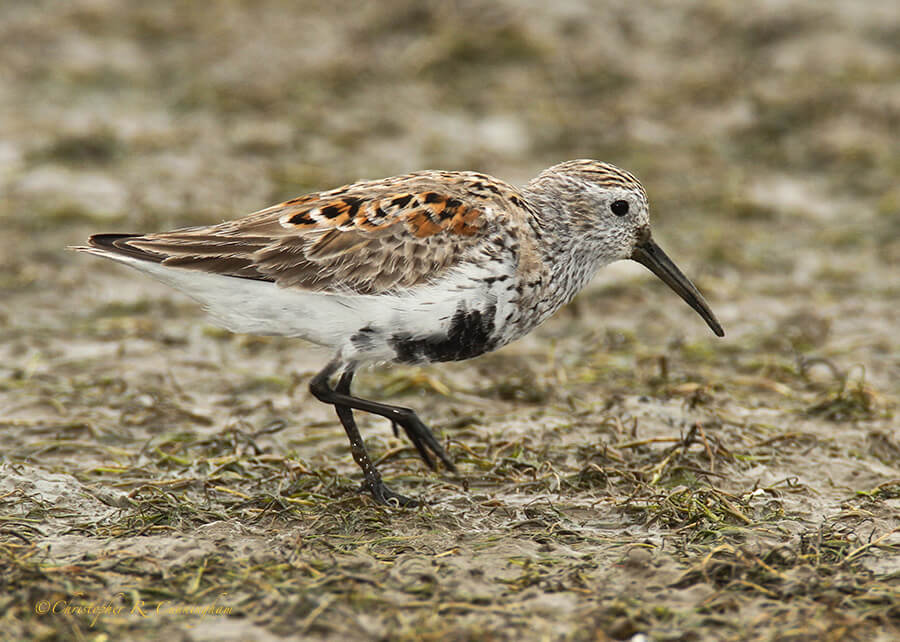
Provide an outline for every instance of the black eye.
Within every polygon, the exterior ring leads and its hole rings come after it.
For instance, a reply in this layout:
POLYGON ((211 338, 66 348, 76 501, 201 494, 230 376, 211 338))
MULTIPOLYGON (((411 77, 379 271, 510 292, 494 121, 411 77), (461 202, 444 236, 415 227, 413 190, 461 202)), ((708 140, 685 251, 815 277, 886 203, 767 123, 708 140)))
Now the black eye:
POLYGON ((628 213, 629 209, 629 203, 624 200, 618 200, 613 202, 610 206, 610 210, 617 216, 624 216, 628 213))

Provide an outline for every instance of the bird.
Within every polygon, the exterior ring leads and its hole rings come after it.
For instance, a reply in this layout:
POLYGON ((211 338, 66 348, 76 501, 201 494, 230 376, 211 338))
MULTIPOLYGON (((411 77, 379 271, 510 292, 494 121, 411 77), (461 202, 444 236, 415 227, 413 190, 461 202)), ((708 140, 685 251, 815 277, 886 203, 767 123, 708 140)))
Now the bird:
POLYGON ((76 250, 111 259, 142 271, 198 301, 214 322, 232 332, 297 337, 331 349, 331 359, 309 382, 309 391, 318 400, 333 407, 349 439, 352 456, 361 469, 364 489, 380 504, 412 507, 421 503, 389 489, 366 450, 353 412, 378 414, 403 429, 427 467, 435 469, 437 459, 452 473, 458 470, 444 448, 414 410, 352 395, 351 382, 359 367, 374 364, 419 364, 465 360, 496 350, 525 335, 570 301, 604 265, 627 258, 644 265, 692 307, 719 338, 725 333, 703 296, 654 240, 650 231, 648 194, 634 175, 609 163, 585 158, 556 163, 520 188, 481 172, 428 170, 376 180, 364 180, 325 191, 306 194, 231 221, 149 234, 94 234, 76 250))

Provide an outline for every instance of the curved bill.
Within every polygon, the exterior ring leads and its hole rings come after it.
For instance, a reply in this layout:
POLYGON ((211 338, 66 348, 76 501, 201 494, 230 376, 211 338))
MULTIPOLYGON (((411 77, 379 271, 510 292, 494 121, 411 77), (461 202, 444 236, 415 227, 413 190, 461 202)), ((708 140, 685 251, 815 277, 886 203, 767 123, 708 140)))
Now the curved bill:
POLYGON ((634 249, 630 258, 644 265, 672 289, 702 317, 717 336, 724 337, 724 331, 703 296, 691 282, 648 234, 645 240, 641 241, 634 249))

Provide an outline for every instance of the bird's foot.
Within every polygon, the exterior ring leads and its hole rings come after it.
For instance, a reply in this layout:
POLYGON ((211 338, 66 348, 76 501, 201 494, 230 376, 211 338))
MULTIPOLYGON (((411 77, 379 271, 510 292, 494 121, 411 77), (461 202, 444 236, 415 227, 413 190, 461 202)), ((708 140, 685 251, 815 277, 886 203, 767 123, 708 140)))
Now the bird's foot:
POLYGON ((396 425, 402 427, 425 463, 433 470, 435 466, 431 453, 438 457, 447 469, 453 472, 457 471, 456 466, 427 425, 422 422, 413 410, 403 408, 399 408, 397 416, 391 420, 396 434, 396 425))
POLYGON ((376 480, 367 480, 362 483, 360 490, 362 492, 370 492, 377 503, 385 506, 409 508, 418 506, 421 502, 417 500, 406 497, 389 489, 380 479, 376 480))

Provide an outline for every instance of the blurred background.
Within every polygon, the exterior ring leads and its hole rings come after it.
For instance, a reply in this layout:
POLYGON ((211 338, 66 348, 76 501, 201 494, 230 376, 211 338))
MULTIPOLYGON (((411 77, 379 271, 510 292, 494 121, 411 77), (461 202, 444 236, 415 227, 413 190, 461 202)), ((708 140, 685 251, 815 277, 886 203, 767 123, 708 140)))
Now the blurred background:
MULTIPOLYGON (((4 230, 0 285, 8 298, 29 303, 4 312, 7 325, 35 322, 33 305, 60 306, 59 296, 112 267, 58 250, 94 231, 148 231, 226 220, 300 193, 425 168, 481 170, 518 183, 561 160, 592 156, 634 171, 651 195, 656 234, 686 271, 698 279, 731 333, 768 327, 801 311, 856 337, 891 337, 882 305, 896 306, 900 252, 900 10, 894 1, 772 2, 746 5, 720 2, 359 2, 299 3, 277 1, 204 3, 80 0, 72 3, 4 2, 0 27, 0 215, 4 230)), ((870 375, 897 380, 896 362, 884 363, 888 350, 874 350, 870 375)), ((660 323, 689 317, 666 297, 676 316, 662 315, 660 323)), ((625 275, 642 275, 635 265, 625 275)))
MULTIPOLYGON (((897 527, 896 494, 849 517, 844 508, 858 492, 900 477, 895 408, 900 389, 900 6, 895 0, 682 1, 560 0, 326 2, 246 1, 3 0, 0 7, 0 422, 6 444, 6 484, 63 472, 71 482, 138 497, 150 485, 218 469, 220 454, 254 452, 241 438, 280 420, 284 430, 260 441, 272 465, 242 459, 240 474, 218 476, 215 509, 251 529, 253 502, 228 504, 233 494, 293 497, 281 529, 263 531, 256 552, 281 563, 299 540, 400 528, 413 542, 390 560, 408 559, 422 534, 449 533, 433 550, 454 547, 479 523, 487 542, 468 551, 473 564, 489 566, 497 541, 534 552, 521 506, 545 492, 570 522, 595 531, 565 540, 570 572, 557 577, 545 619, 505 630, 485 608, 470 630, 558 632, 597 621, 690 622, 692 603, 665 602, 680 617, 659 615, 657 594, 635 610, 608 606, 622 594, 676 581, 671 559, 651 581, 618 559, 612 541, 649 548, 681 536, 682 513, 668 522, 617 502, 654 498, 660 486, 692 485, 689 477, 663 475, 671 443, 699 424, 715 448, 691 452, 693 472, 718 453, 720 474, 705 477, 733 493, 717 527, 659 555, 675 555, 679 570, 698 563, 697 590, 708 590, 709 546, 744 540, 718 530, 737 503, 752 517, 760 483, 780 506, 749 539, 791 548, 802 561, 822 519, 836 528, 862 516, 882 532, 897 527), (426 471, 377 418, 360 422, 389 477, 403 476, 402 492, 438 498, 440 507, 397 524, 356 495, 357 473, 331 409, 311 402, 304 385, 326 356, 296 341, 233 336, 211 327, 195 304, 133 271, 63 249, 96 232, 146 232, 231 219, 305 192, 422 169, 476 169, 520 185, 551 164, 581 156, 605 160, 636 173, 649 193, 656 239, 703 291, 728 333, 717 340, 689 308, 635 263, 606 268, 584 294, 527 338, 483 359, 431 368, 382 370, 360 376, 360 393, 416 407, 450 442, 471 494, 426 471), (579 589, 557 588, 580 572, 591 579, 579 589), (661 447, 606 451, 645 438, 661 447), (337 523, 328 503, 339 501, 345 522, 337 523), (581 555, 602 561, 586 570, 581 555)), ((58 551, 57 564, 87 563, 99 537, 143 537, 150 504, 125 503, 129 526, 97 526, 98 505, 65 504, 73 517, 40 518, 46 539, 25 531, 18 539, 58 551), (77 524, 87 543, 52 539, 77 524)), ((404 621, 333 591, 321 635, 366 621, 376 639, 404 621)), ((190 512, 211 501, 196 479, 158 517, 177 536, 199 540, 213 514, 190 512)), ((813 596, 795 617, 771 624, 771 632, 857 625, 832 619, 857 608, 813 596)), ((461 573, 454 603, 504 604, 532 581, 500 585, 461 573)), ((318 601, 283 602, 245 609, 269 618, 319 616, 318 601)), ((779 593, 781 574, 762 591, 728 594, 777 613, 794 592, 779 593)), ((760 619, 723 600, 722 617, 759 634, 760 619)), ((208 577, 212 571, 177 558, 168 577, 208 577)), ((422 599, 421 579, 398 572, 399 589, 422 599)), ((331 550, 311 543, 304 559, 321 554, 320 571, 335 562, 331 550)), ((248 554, 216 544, 223 570, 248 554)), ((40 574, 22 566, 22 596, 40 574)), ((381 555, 364 542, 346 555, 381 555)), ((293 576, 311 581, 309 596, 322 592, 315 574, 293 576)), ((441 638, 437 610, 425 624, 441 638)), ((853 550, 860 542, 847 533, 840 550, 853 550)), ((863 603, 856 613, 871 623, 873 611, 863 603)), ((160 543, 158 558, 177 556, 160 543)))

